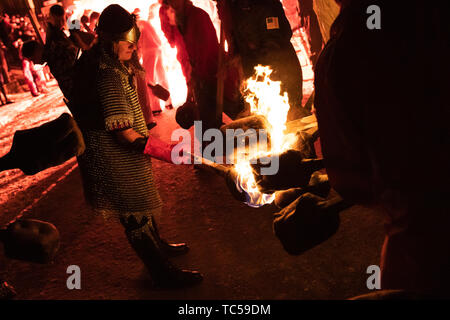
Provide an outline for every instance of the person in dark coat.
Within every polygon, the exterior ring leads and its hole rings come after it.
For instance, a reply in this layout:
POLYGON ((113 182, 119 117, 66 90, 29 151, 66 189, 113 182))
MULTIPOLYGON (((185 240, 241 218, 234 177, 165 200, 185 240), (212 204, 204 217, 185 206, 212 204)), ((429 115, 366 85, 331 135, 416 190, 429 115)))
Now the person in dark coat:
POLYGON ((291 108, 288 115, 288 120, 293 120, 310 114, 307 110, 302 108, 302 104, 303 92, 302 94, 303 82, 302 69, 295 50, 291 42, 292 32, 290 24, 285 15, 283 7, 280 1, 276 0, 233 0, 231 3, 233 37, 239 54, 242 59, 242 63, 246 80, 255 73, 254 67, 260 64, 265 66, 269 66, 274 70, 270 79, 282 82, 282 90, 288 93, 289 101, 291 108))
MULTIPOLYGON (((367 207, 385 218, 385 238, 381 253, 381 288, 385 294, 373 297, 380 299, 393 298, 396 291, 401 297, 448 298, 450 258, 450 205, 449 198, 450 162, 449 95, 450 79, 449 45, 450 31, 447 20, 450 3, 435 3, 377 0, 340 0, 341 11, 330 29, 330 39, 320 55, 315 72, 315 102, 324 165, 332 188, 338 193, 345 207, 356 204, 367 207), (376 9, 367 14, 367 10, 372 4, 382 9, 381 28, 372 28, 373 19, 378 19, 376 9)), ((275 216, 274 229, 285 249, 292 254, 300 254, 321 243, 335 233, 339 225, 338 213, 341 209, 310 195, 298 199, 275 216)), ((303 162, 297 151, 289 151, 293 157, 289 162, 285 155, 280 155, 280 172, 291 172, 276 183, 276 189, 298 187, 307 170, 308 162, 303 162)), ((261 189, 276 180, 272 177, 256 177, 261 189)))
POLYGON ((66 16, 63 7, 59 5, 55 5, 50 8, 50 13, 46 37, 46 41, 43 56, 43 61, 48 63, 51 72, 57 81, 60 88, 66 99, 70 100, 70 92, 72 88, 72 71, 79 52, 79 48, 69 38, 65 33, 64 30, 66 22, 66 16))
POLYGON ((450 36, 447 14, 450 10, 448 2, 396 1, 347 1, 338 1, 342 6, 340 14, 331 28, 331 38, 322 53, 317 64, 315 84, 316 89, 315 104, 325 165, 332 186, 348 202, 370 206, 386 217, 386 235, 381 254, 381 289, 398 289, 441 297, 448 297, 450 258, 450 205, 449 201, 450 157, 449 105, 450 69, 448 40, 450 36), (370 5, 377 5, 381 9, 381 29, 370 29, 367 24, 370 16, 366 11, 370 5))

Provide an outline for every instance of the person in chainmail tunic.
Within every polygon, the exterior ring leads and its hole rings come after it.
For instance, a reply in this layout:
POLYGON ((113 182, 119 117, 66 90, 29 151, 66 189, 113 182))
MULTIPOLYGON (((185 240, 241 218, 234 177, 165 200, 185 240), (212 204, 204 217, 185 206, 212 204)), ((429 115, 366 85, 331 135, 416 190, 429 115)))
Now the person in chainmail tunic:
POLYGON ((120 218, 123 212, 139 212, 143 213, 159 210, 162 205, 159 195, 154 183, 151 160, 141 152, 131 151, 126 146, 118 144, 111 132, 117 130, 131 128, 143 137, 148 137, 148 132, 135 89, 129 79, 129 72, 125 66, 118 61, 114 61, 104 51, 100 61, 97 88, 104 114, 105 130, 90 130, 89 134, 85 135, 85 142, 88 147, 83 156, 79 160, 84 164, 83 176, 85 183, 86 197, 89 203, 108 216, 116 216, 120 218))
POLYGON ((84 53, 75 66, 75 70, 73 98, 69 106, 83 133, 87 150, 78 159, 86 199, 93 209, 107 218, 118 218, 124 227, 129 242, 149 270, 154 284, 164 287, 176 287, 197 284, 202 278, 198 272, 178 269, 169 262, 166 256, 186 253, 188 248, 185 244, 170 244, 160 238, 154 216, 160 214, 162 203, 153 176, 151 161, 143 152, 150 138, 136 90, 132 59, 139 36, 139 30, 136 26, 135 18, 119 5, 111 5, 104 10, 100 17, 98 27, 99 42, 88 52, 84 53))

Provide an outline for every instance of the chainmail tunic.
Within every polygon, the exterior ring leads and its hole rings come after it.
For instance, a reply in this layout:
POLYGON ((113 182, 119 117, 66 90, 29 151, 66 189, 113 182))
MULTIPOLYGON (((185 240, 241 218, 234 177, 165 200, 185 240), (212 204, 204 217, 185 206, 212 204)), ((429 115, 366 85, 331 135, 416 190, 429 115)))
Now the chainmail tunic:
POLYGON ((148 132, 139 102, 138 97, 127 69, 122 64, 103 53, 100 63, 97 84, 97 90, 103 115, 103 130, 93 129, 82 130, 86 145, 86 152, 78 159, 83 181, 85 195, 88 202, 97 211, 109 217, 114 216, 119 217, 130 213, 149 214, 161 208, 162 204, 153 178, 152 167, 150 158, 136 151, 131 150, 117 142, 113 130, 132 128, 141 135, 148 137, 148 132))

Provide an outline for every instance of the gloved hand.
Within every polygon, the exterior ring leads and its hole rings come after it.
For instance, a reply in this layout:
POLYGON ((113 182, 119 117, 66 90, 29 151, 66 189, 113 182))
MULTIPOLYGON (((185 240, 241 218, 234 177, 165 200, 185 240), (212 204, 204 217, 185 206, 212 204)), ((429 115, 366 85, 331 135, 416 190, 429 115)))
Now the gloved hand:
POLYGON ((191 128, 194 124, 195 119, 196 121, 198 111, 197 109, 197 105, 193 101, 188 99, 185 103, 176 110, 176 114, 175 117, 176 121, 182 128, 187 130, 191 128))
POLYGON ((167 143, 163 141, 158 138, 152 136, 148 138, 144 151, 144 155, 145 154, 153 158, 173 164, 190 164, 192 163, 190 154, 191 146, 187 144, 180 143, 172 144, 167 143), (188 154, 183 154, 183 150, 187 152, 188 154))
POLYGON ((325 199, 314 195, 310 193, 305 193, 296 200, 279 212, 274 215, 273 225, 275 234, 278 238, 287 252, 293 255, 298 255, 316 246, 330 238, 337 230, 340 224, 339 213, 349 206, 339 196, 329 199, 325 199))
POLYGON ((170 98, 170 92, 159 84, 153 85, 149 83, 147 85, 151 90, 154 96, 161 100, 166 101, 170 98))

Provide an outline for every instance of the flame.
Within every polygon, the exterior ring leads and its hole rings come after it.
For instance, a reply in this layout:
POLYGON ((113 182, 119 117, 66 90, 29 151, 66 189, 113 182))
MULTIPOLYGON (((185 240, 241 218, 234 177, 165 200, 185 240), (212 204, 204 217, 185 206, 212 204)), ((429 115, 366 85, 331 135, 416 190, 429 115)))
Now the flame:
MULTIPOLYGON (((181 106, 186 101, 188 89, 187 88, 187 83, 182 71, 181 66, 177 58, 178 51, 176 47, 172 48, 170 45, 161 28, 161 22, 159 18, 159 12, 160 6, 159 4, 154 8, 155 12, 153 19, 149 19, 149 21, 154 28, 161 41, 161 49, 163 60, 162 60, 167 80, 168 88, 171 94, 172 105, 175 107, 181 106)), ((165 104, 162 100, 159 104, 163 110, 165 104)))
POLYGON ((245 101, 250 104, 252 114, 261 115, 265 117, 270 125, 269 131, 271 139, 271 154, 278 154, 290 147, 290 140, 286 140, 285 133, 287 116, 290 108, 287 91, 281 94, 281 81, 273 81, 269 78, 273 71, 269 66, 263 66, 259 65, 255 67, 255 72, 254 76, 248 79, 245 91, 245 101))
POLYGON ((264 116, 269 124, 267 130, 270 135, 270 145, 269 150, 251 150, 248 159, 242 158, 238 159, 234 169, 237 173, 237 179, 236 183, 240 191, 245 191, 247 199, 247 205, 254 207, 259 207, 273 202, 275 198, 275 194, 265 194, 259 191, 256 182, 249 159, 254 159, 262 156, 275 155, 279 154, 291 148, 295 140, 294 135, 285 135, 287 116, 290 108, 288 96, 286 92, 281 94, 281 81, 273 81, 269 78, 273 71, 269 66, 263 66, 259 65, 255 67, 255 75, 246 81, 246 87, 244 91, 246 101, 250 106, 252 114, 264 116))

